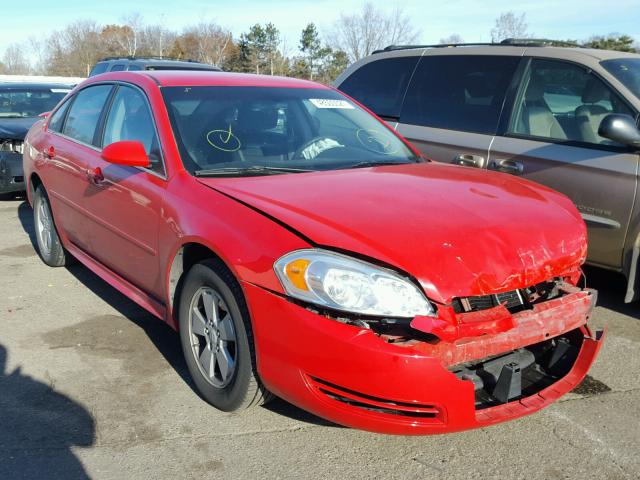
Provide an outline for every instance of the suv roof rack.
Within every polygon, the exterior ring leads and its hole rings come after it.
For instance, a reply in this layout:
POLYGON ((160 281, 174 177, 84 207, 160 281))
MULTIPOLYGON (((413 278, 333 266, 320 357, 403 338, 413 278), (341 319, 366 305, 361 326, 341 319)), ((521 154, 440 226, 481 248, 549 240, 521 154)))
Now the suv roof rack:
POLYGON ((433 44, 399 45, 390 45, 382 49, 373 51, 372 54, 376 54, 391 51, 411 49, 438 48, 470 47, 471 46, 511 46, 530 47, 534 46, 539 47, 545 46, 566 47, 581 47, 577 43, 568 41, 563 41, 547 39, 519 38, 507 38, 498 43, 489 42, 459 43, 433 44))
POLYGON ((152 56, 111 56, 109 57, 105 57, 99 60, 100 61, 125 60, 148 60, 171 61, 177 61, 195 63, 203 63, 196 60, 190 59, 182 59, 170 57, 152 56))

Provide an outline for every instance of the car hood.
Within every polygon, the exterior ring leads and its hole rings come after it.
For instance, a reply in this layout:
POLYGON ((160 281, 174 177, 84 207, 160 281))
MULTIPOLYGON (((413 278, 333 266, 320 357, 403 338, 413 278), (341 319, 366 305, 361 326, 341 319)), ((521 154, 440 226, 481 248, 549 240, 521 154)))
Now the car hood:
POLYGON ((0 117, 0 140, 23 140, 31 126, 40 118, 38 117, 5 118, 0 117))
POLYGON ((417 279, 429 297, 438 302, 449 303, 453 297, 487 294, 527 287, 577 268, 586 259, 586 228, 577 210, 567 197, 550 189, 513 176, 441 164, 426 163, 408 165, 244 178, 199 178, 201 182, 266 214, 302 234, 314 244, 366 256, 404 271, 417 279))

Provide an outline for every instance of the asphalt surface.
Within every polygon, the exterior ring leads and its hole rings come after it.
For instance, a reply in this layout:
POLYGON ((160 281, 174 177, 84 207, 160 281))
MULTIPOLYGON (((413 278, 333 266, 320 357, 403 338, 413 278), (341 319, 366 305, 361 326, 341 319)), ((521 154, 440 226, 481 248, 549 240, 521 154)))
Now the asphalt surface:
POLYGON ((181 354, 178 336, 168 327, 125 298, 80 265, 55 269, 45 267, 33 249, 32 211, 22 200, 0 201, 0 439, 0 479, 157 478, 251 478, 517 479, 640 479, 640 304, 626 305, 622 302, 624 285, 617 276, 596 269, 587 271, 590 284, 600 289, 600 303, 594 319, 597 324, 609 323, 608 337, 586 383, 554 405, 532 416, 484 429, 442 436, 420 437, 386 436, 338 427, 279 400, 241 415, 220 413, 202 401, 193 391, 181 354))

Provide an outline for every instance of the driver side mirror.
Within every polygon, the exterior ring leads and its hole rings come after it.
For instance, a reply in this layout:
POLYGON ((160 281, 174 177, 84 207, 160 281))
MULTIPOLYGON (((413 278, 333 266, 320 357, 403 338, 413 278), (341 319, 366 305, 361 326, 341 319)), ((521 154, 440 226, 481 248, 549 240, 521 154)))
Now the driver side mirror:
POLYGON ((147 168, 150 167, 150 161, 142 143, 138 141, 127 141, 126 140, 112 143, 103 148, 101 157, 107 161, 114 164, 126 166, 141 167, 147 168))
POLYGON ((640 131, 633 117, 623 114, 608 114, 601 122, 598 131, 598 135, 622 144, 634 147, 640 148, 640 131))

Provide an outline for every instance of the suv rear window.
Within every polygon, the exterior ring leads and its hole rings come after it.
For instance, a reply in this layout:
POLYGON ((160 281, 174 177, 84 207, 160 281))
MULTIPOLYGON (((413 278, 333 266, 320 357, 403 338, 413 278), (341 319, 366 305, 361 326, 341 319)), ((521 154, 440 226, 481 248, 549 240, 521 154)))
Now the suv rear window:
POLYGON ((409 57, 398 57, 379 60, 368 63, 357 70, 340 85, 339 89, 358 101, 380 116, 392 118, 399 118, 403 98, 412 74, 419 58, 415 56, 409 57))
POLYGON ((400 118, 401 123, 453 130, 489 134, 495 133, 507 89, 520 59, 519 57, 501 56, 437 56, 422 57, 410 84, 405 99, 400 118))
POLYGON ((94 66, 89 75, 89 77, 97 75, 106 72, 109 64, 106 62, 99 62, 94 66))

